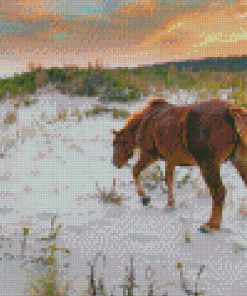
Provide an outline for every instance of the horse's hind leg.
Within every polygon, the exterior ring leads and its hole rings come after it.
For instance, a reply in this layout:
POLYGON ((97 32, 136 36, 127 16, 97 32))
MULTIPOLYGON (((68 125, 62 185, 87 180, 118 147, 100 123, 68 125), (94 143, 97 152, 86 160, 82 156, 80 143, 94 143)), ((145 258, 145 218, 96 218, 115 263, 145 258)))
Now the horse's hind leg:
POLYGON ((201 171, 206 183, 210 189, 210 191, 212 198, 212 212, 210 220, 206 223, 201 226, 200 229, 201 232, 208 232, 212 229, 220 230, 220 225, 222 221, 222 215, 224 203, 225 198, 226 190, 222 182, 220 175, 220 163, 213 160, 202 161, 198 161, 201 171))
POLYGON ((174 179, 173 181, 174 171, 175 167, 171 165, 168 164, 170 163, 166 163, 165 168, 165 181, 166 185, 168 188, 168 201, 166 205, 166 206, 171 207, 175 207, 175 201, 173 195, 173 187, 174 179))

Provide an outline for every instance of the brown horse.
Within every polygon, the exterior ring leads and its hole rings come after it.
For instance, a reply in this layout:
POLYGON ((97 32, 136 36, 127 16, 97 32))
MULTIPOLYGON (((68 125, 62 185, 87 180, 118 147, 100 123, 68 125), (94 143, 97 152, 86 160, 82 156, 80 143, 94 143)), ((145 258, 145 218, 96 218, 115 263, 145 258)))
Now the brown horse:
POLYGON ((148 102, 146 108, 133 114, 128 120, 125 126, 119 131, 113 130, 114 135, 113 142, 113 164, 119 168, 127 164, 128 159, 132 157, 135 149, 140 148, 141 154, 138 162, 133 169, 133 178, 139 195, 142 199, 143 205, 148 205, 150 198, 145 195, 140 179, 140 173, 153 163, 159 159, 166 160, 165 178, 165 182, 168 188, 168 201, 166 206, 171 207, 175 207, 175 202, 173 196, 173 178, 175 166, 199 166, 202 175, 210 191, 212 198, 212 214, 210 220, 201 226, 200 232, 210 232, 212 229, 219 230, 222 219, 222 214, 226 192, 220 176, 220 166, 222 162, 229 159, 233 163, 246 185, 247 179, 247 167, 245 162, 247 151, 247 110, 242 107, 237 107, 230 103, 218 100, 214 100, 206 101, 189 105, 177 106, 169 103, 162 99, 154 99, 148 102))

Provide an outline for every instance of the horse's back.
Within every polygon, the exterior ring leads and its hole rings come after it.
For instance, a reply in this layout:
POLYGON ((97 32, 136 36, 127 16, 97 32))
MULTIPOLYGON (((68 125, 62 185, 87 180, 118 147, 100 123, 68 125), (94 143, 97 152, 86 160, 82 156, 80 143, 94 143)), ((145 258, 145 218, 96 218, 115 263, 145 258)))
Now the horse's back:
POLYGON ((145 146, 149 149, 155 145, 159 152, 160 157, 172 159, 175 157, 181 159, 181 164, 183 158, 187 159, 190 164, 191 155, 197 159, 209 158, 210 159, 218 157, 221 159, 226 159, 232 155, 233 151, 237 146, 239 142, 239 136, 235 124, 235 118, 230 111, 234 109, 234 104, 218 100, 205 101, 189 105, 178 106, 169 103, 164 100, 154 100, 149 102, 148 107, 144 110, 141 123, 139 127, 136 139, 138 140, 139 146, 145 146))

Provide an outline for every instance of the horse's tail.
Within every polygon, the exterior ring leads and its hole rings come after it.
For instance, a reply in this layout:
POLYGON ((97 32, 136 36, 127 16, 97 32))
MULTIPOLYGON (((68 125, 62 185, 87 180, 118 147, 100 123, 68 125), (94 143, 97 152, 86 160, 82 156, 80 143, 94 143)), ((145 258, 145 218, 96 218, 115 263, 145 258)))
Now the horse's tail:
POLYGON ((239 136, 240 136, 240 140, 243 145, 247 147, 247 109, 240 107, 231 106, 229 110, 230 114, 230 115, 234 120, 235 127, 239 136))

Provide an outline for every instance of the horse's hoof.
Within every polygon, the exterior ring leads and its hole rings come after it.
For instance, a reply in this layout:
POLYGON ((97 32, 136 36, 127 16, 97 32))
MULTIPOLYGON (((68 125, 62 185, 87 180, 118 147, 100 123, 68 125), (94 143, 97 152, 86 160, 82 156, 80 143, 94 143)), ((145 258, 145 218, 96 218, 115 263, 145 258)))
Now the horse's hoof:
POLYGON ((201 233, 208 233, 212 232, 212 229, 209 227, 203 226, 205 227, 200 227, 199 230, 201 233))
POLYGON ((168 204, 167 202, 165 206, 171 208, 175 208, 175 202, 168 202, 168 204))
POLYGON ((201 233, 207 233, 216 232, 220 232, 220 228, 216 227, 211 227, 207 225, 204 225, 200 227, 199 230, 201 233))
POLYGON ((148 206, 150 202, 151 198, 150 200, 150 197, 146 197, 142 199, 143 203, 143 206, 148 206))

